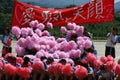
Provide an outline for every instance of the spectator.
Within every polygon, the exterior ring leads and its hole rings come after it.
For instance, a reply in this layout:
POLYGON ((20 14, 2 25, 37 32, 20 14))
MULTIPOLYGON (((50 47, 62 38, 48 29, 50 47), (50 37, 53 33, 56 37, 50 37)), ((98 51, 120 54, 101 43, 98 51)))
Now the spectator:
POLYGON ((11 32, 9 27, 6 27, 4 31, 4 35, 3 33, 2 38, 1 40, 3 44, 2 53, 2 57, 4 57, 7 53, 11 53, 12 51, 11 43, 12 37, 10 34, 10 32, 11 32))
POLYGON ((116 38, 117 34, 116 36, 118 30, 116 29, 118 28, 112 27, 111 32, 107 34, 107 39, 106 43, 105 56, 106 56, 110 55, 115 58, 115 46, 117 41, 116 38))

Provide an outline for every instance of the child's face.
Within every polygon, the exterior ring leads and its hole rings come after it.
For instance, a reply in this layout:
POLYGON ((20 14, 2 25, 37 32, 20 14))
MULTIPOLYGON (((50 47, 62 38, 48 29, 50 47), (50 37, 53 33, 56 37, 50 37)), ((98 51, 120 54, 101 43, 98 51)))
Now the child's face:
POLYGON ((112 32, 115 36, 117 33, 117 31, 116 30, 112 30, 112 32))

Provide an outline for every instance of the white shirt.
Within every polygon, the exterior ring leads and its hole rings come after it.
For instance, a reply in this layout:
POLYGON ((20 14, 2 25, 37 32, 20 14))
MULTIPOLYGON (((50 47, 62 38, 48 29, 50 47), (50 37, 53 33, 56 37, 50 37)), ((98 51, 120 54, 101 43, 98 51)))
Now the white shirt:
POLYGON ((108 33, 107 36, 108 37, 106 42, 106 46, 109 47, 114 47, 116 46, 112 43, 113 42, 111 41, 116 42, 116 35, 111 34, 113 33, 108 33))

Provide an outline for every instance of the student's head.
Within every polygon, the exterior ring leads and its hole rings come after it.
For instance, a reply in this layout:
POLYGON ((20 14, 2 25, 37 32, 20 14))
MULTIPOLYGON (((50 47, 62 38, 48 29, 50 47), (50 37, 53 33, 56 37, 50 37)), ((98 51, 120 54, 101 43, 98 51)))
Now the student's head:
POLYGON ((67 61, 64 59, 62 59, 58 62, 60 63, 64 65, 65 65, 67 61))
POLYGON ((112 34, 116 35, 118 30, 116 27, 112 27, 111 31, 112 33, 112 34))
POLYGON ((10 33, 10 28, 9 27, 5 27, 4 32, 4 34, 9 35, 10 33))
POLYGON ((50 64, 54 62, 54 59, 51 57, 48 57, 47 60, 47 62, 45 63, 50 64))

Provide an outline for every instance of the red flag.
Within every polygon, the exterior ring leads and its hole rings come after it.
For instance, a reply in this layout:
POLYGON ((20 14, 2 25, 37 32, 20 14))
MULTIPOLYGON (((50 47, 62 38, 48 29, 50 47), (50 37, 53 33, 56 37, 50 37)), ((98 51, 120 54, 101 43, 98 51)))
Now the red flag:
POLYGON ((69 22, 73 22, 77 24, 87 24, 91 23, 106 22, 112 21, 114 17, 114 0, 91 0, 91 1, 83 5, 71 8, 61 9, 44 8, 42 8, 38 6, 32 6, 32 5, 17 1, 15 1, 14 7, 14 11, 12 19, 12 26, 27 27, 29 26, 29 22, 33 20, 37 20, 42 23, 47 24, 45 23, 49 22, 53 23, 54 26, 61 26, 65 25, 69 22))

